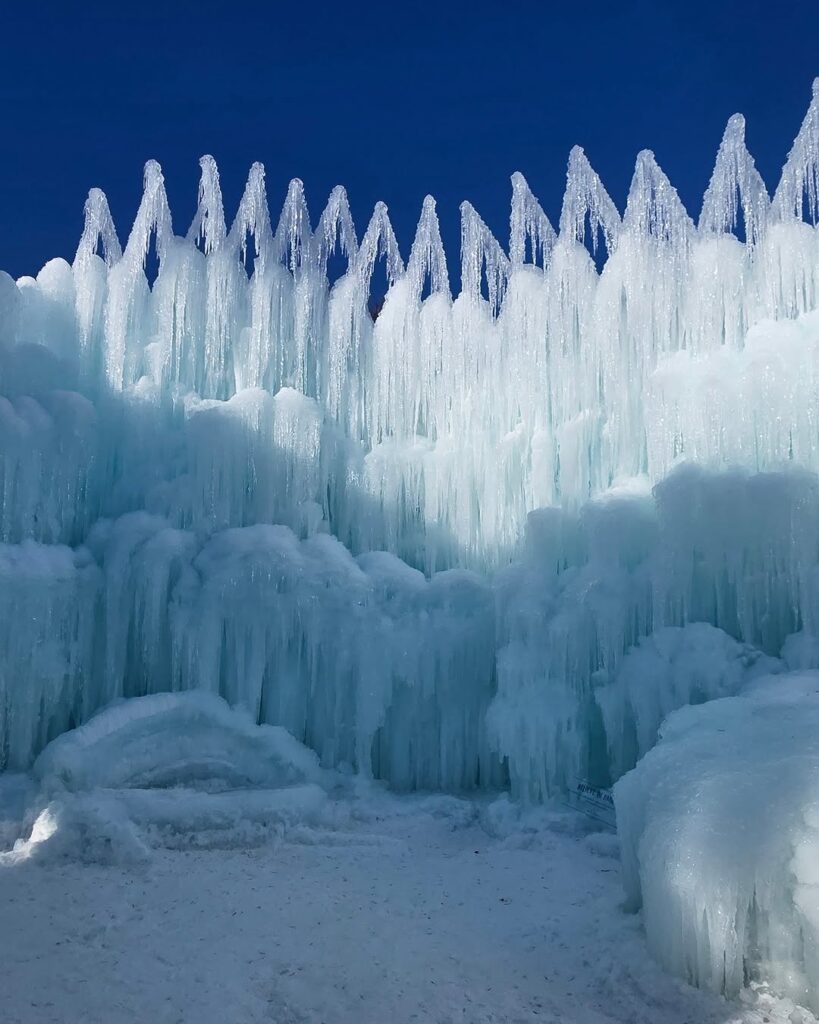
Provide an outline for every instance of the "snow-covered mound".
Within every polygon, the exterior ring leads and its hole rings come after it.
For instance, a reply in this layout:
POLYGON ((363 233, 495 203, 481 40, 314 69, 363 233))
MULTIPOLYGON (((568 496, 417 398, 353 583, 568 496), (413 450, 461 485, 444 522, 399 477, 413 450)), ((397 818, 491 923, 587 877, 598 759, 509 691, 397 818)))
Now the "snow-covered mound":
POLYGON ((819 1007, 819 682, 819 671, 760 677, 740 695, 676 711, 664 723, 659 744, 614 786, 626 889, 631 908, 641 907, 649 947, 666 967, 694 984, 735 996, 748 982, 759 981, 817 1011, 819 1007))
POLYGON ((322 778, 317 756, 295 741, 282 727, 256 724, 245 712, 231 709, 221 697, 195 690, 182 694, 169 693, 118 701, 92 717, 90 721, 52 741, 33 765, 33 774, 45 787, 59 786, 73 792, 97 788, 160 788, 214 782, 233 788, 265 786, 271 788, 307 781, 318 782, 322 778))
POLYGON ((95 715, 88 723, 59 737, 44 750, 33 767, 33 781, 15 775, 16 785, 0 787, 0 821, 17 813, 17 838, 11 850, 0 854, 0 864, 15 864, 33 857, 39 860, 70 857, 102 862, 146 860, 153 845, 177 848, 250 845, 270 839, 290 825, 319 820, 325 808, 328 777, 319 767, 316 755, 299 744, 283 728, 255 724, 244 711, 231 710, 222 699, 204 692, 150 696, 119 701, 95 715))

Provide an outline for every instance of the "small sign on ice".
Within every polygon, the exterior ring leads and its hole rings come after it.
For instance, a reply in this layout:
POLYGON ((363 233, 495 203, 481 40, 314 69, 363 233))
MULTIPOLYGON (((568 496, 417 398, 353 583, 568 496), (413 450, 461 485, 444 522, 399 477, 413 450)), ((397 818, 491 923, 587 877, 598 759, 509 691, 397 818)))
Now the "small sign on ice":
POLYGON ((616 831, 616 819, 614 802, 611 790, 598 788, 582 780, 577 780, 569 790, 569 803, 575 809, 616 831))

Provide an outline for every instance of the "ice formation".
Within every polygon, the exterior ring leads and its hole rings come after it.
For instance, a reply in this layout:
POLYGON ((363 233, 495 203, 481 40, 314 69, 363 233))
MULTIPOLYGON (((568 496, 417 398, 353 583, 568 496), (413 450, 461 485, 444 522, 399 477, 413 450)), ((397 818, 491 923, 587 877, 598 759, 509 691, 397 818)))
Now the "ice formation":
POLYGON ((582 150, 571 151, 561 217, 555 230, 523 176, 514 174, 508 251, 470 203, 463 203, 460 291, 455 298, 433 198, 427 196, 406 261, 381 202, 359 240, 344 189, 334 188, 314 231, 301 182, 292 181, 277 222, 270 217, 263 166, 253 165, 233 223, 227 221, 215 161, 203 156, 197 212, 186 234, 176 234, 159 164, 146 164, 143 198, 123 248, 103 192, 91 190, 74 264, 52 259, 35 278, 0 275, 0 766, 3 801, 28 802, 30 785, 10 773, 33 768, 45 798, 27 836, 4 858, 44 856, 96 833, 103 845, 139 860, 153 837, 172 844, 179 829, 222 836, 322 813, 321 768, 344 768, 406 790, 508 789, 517 804, 537 803, 580 780, 616 788, 631 902, 643 904, 649 943, 665 963, 694 981, 730 992, 757 974, 819 1007, 814 886, 815 676, 786 674, 819 665, 819 82, 772 199, 745 145, 743 118, 729 119, 697 224, 650 152, 640 153, 622 217, 582 150), (372 276, 381 261, 389 286, 376 319, 370 312, 372 276), (780 808, 770 830, 753 810, 760 793, 780 808), (214 770, 221 787, 246 786, 242 799, 212 790, 214 770), (144 268, 153 248, 159 272, 150 284, 144 268))
POLYGON ((819 880, 816 869, 819 850, 819 751, 815 740, 819 726, 819 675, 816 671, 761 678, 749 686, 742 695, 676 711, 663 725, 661 742, 614 787, 628 896, 633 906, 642 906, 648 941, 664 965, 696 984, 735 996, 749 981, 759 981, 815 1010, 819 1009, 819 880))
POLYGON ((142 203, 122 248, 103 192, 91 190, 75 261, 51 260, 34 279, 0 276, 0 768, 26 769, 48 742, 118 698, 199 689, 244 707, 257 721, 283 726, 330 766, 344 765, 402 788, 458 790, 508 785, 517 798, 539 800, 581 777, 608 785, 651 745, 662 717, 679 705, 734 692, 796 632, 817 633, 819 418, 819 84, 771 200, 745 144, 742 117, 729 120, 697 224, 650 152, 640 153, 622 217, 581 149, 571 151, 561 218, 555 230, 522 175, 514 174, 508 251, 470 203, 463 203, 460 293, 455 297, 432 198, 425 199, 413 244, 404 259, 382 203, 359 240, 344 189, 335 188, 314 230, 301 182, 291 182, 278 221, 270 216, 263 166, 253 165, 233 224, 227 221, 215 161, 203 157, 197 211, 188 232, 176 235, 159 164, 146 164, 142 203), (369 314, 372 275, 381 260, 390 286, 376 320, 369 314), (150 284, 144 266, 153 246, 159 271, 150 284), (331 258, 345 271, 330 282, 331 258))
POLYGON ((79 728, 65 733, 48 745, 32 767, 33 786, 14 784, 25 776, 11 776, 13 786, 0 786, 0 817, 18 818, 11 848, 0 854, 0 866, 16 865, 32 858, 39 862, 65 858, 108 863, 138 863, 149 859, 151 847, 207 848, 256 845, 281 835, 289 826, 322 822, 331 778, 321 771, 316 755, 299 744, 283 728, 256 724, 243 710, 232 710, 220 697, 194 691, 181 694, 162 694, 115 702, 79 728))

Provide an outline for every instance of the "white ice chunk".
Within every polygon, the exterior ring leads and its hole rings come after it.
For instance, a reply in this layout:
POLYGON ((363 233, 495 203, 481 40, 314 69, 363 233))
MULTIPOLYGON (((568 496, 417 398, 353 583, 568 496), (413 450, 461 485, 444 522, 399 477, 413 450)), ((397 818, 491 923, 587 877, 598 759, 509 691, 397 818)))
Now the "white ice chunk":
POLYGON ((631 907, 641 906, 649 948, 666 967, 692 983, 733 996, 752 981, 759 981, 811 1008, 819 1009, 819 915, 817 909, 819 838, 819 750, 815 741, 819 724, 819 673, 810 672, 758 679, 741 695, 675 711, 662 727, 660 743, 614 786, 626 889, 631 907))

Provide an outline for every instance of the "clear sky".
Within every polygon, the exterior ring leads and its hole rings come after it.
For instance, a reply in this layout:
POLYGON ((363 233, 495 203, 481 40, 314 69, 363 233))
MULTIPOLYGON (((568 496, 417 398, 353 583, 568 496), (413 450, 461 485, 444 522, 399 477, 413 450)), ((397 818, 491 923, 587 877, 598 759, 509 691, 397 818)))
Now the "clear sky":
POLYGON ((251 162, 265 162, 273 223, 291 176, 304 179, 314 225, 333 184, 346 185, 360 235, 376 200, 387 202, 403 254, 408 253, 424 194, 435 194, 451 265, 458 264, 459 202, 469 198, 504 244, 508 236, 509 175, 520 169, 554 222, 558 218, 569 148, 581 144, 621 210, 638 150, 652 148, 695 218, 726 119, 738 110, 747 116, 749 145, 771 189, 808 104, 812 78, 819 74, 819 0, 772 3, 691 0, 668 3, 631 0, 460 2, 319 3, 314 0, 215 3, 169 0, 165 3, 43 1, 2 5, 0 21, 0 267, 13 274, 34 273, 51 256, 72 257, 81 231, 83 199, 92 185, 106 190, 123 243, 139 201, 143 161, 154 156, 163 166, 177 233, 184 233, 194 212, 200 154, 211 152, 220 166, 228 216, 232 217, 251 162))

